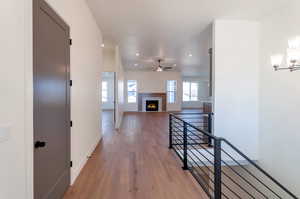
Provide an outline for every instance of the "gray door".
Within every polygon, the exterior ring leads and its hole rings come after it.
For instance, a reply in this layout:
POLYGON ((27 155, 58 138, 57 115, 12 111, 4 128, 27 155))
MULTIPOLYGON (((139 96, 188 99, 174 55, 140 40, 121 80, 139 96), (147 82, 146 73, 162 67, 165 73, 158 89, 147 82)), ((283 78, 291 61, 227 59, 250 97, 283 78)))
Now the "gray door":
POLYGON ((34 3, 33 21, 34 25, 34 90, 34 180, 34 193, 35 199, 61 199, 70 184, 70 108, 69 59, 70 46, 69 43, 69 26, 42 0, 35 0, 34 3))

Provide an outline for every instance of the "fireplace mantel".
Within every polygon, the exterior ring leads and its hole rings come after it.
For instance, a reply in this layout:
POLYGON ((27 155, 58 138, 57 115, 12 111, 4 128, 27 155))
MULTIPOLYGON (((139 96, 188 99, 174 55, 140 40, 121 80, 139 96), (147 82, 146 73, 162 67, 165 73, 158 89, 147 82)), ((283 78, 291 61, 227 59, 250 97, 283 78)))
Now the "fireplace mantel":
POLYGON ((138 93, 138 111, 143 111, 142 104, 143 106, 143 98, 146 97, 160 97, 162 100, 162 111, 166 111, 167 107, 166 104, 167 106, 167 97, 166 93, 138 93))

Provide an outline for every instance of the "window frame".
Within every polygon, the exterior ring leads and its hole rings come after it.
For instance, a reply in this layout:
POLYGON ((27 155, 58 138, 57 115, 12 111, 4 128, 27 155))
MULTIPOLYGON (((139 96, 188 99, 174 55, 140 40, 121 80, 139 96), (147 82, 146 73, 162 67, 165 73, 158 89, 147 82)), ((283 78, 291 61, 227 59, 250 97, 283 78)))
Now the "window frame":
POLYGON ((167 87, 166 91, 167 89, 167 103, 170 104, 175 104, 177 100, 177 80, 167 80, 166 87, 167 87), (174 82, 175 84, 174 88, 172 91, 171 86, 169 88, 169 85, 172 85, 168 83, 170 82, 174 82), (169 100, 171 99, 170 97, 171 95, 169 94, 173 93, 174 99, 174 101, 169 100))
POLYGON ((183 81, 182 95, 183 99, 182 97, 183 102, 195 102, 199 101, 199 82, 194 81, 190 81, 186 80, 188 81, 183 81), (184 95, 186 92, 184 90, 185 86, 183 85, 186 83, 188 83, 189 87, 188 90, 187 94, 188 92, 188 98, 186 101, 184 95), (196 96, 196 100, 192 94, 192 84, 196 84, 197 86, 196 85, 197 90, 195 98, 196 96))
POLYGON ((190 100, 191 102, 195 102, 199 101, 199 83, 197 82, 190 82, 190 100), (192 84, 196 84, 196 95, 195 98, 196 98, 195 100, 192 92, 192 84))
POLYGON ((127 80, 126 88, 127 94, 127 102, 128 104, 132 104, 137 103, 137 96, 138 84, 137 80, 127 80), (129 88, 129 82, 135 82, 135 86, 136 88, 134 92, 134 90, 130 91, 129 88), (135 97, 135 101, 129 101, 129 96, 132 96, 128 94, 130 93, 133 93, 135 97))

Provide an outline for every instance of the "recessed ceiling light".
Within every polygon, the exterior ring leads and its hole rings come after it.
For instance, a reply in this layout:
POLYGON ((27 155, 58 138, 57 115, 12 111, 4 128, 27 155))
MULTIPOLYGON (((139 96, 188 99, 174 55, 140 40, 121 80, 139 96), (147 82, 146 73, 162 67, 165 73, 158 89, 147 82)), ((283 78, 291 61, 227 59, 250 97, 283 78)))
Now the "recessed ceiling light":
POLYGON ((178 64, 173 64, 174 67, 178 66, 176 65, 178 64))
POLYGON ((136 53, 136 56, 140 56, 140 53, 136 53))
POLYGON ((103 44, 102 42, 101 47, 104 48, 105 46, 104 42, 103 44))
POLYGON ((187 55, 190 57, 194 56, 190 53, 187 55))
POLYGON ((135 62, 134 66, 138 66, 137 62, 136 64, 135 62))

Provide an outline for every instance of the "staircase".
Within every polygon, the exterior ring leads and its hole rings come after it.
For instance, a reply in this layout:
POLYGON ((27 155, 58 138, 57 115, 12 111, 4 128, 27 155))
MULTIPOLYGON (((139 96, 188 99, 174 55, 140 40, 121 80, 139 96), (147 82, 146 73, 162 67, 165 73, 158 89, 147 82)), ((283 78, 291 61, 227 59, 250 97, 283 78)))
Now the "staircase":
POLYGON ((169 148, 175 152, 181 160, 183 164, 183 169, 189 171, 194 177, 206 193, 209 198, 218 199, 224 198, 231 199, 293 199, 298 198, 258 165, 256 160, 251 159, 248 157, 226 139, 217 137, 211 134, 212 130, 212 113, 178 113, 169 115, 169 148))

